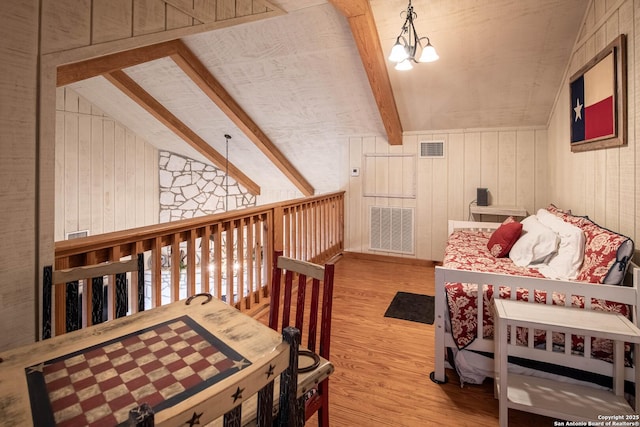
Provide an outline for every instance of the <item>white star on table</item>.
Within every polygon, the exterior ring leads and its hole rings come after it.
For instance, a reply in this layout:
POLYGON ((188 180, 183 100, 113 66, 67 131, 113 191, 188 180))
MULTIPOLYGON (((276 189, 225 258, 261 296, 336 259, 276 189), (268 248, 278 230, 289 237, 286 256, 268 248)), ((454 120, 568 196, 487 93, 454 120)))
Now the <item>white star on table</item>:
POLYGON ((32 374, 30 373, 38 372, 42 373, 45 366, 44 362, 41 363, 27 368, 27 374, 32 374))
POLYGON ((580 104, 579 99, 578 97, 576 100, 576 106, 573 108, 576 114, 575 120, 577 123, 578 119, 582 119, 581 115, 583 106, 583 104, 580 104))
POLYGON ((248 362, 244 359, 237 361, 233 361, 233 363, 234 367, 240 370, 249 365, 250 363, 248 362))

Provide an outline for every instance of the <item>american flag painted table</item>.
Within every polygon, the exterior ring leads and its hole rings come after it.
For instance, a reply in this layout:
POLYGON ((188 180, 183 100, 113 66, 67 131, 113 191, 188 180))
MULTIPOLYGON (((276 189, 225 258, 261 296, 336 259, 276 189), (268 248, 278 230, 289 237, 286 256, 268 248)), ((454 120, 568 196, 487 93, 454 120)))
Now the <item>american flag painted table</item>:
POLYGON ((263 325, 254 319, 215 299, 203 305, 204 298, 198 298, 188 305, 181 301, 5 352, 0 354, 0 425, 15 426, 110 426, 127 425, 130 410, 144 403, 153 409, 155 425, 179 426, 205 424, 222 416, 228 400, 239 401, 258 392, 266 373, 274 378, 288 367, 290 347, 282 341, 281 334, 263 325))

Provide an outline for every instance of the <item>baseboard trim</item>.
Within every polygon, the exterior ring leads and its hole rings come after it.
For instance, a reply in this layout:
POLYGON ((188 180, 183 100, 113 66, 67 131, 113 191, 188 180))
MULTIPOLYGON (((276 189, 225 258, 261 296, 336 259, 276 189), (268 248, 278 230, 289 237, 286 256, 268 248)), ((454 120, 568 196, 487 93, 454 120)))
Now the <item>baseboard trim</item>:
POLYGON ((441 262, 419 259, 384 255, 343 251, 342 255, 346 258, 381 262, 385 262, 408 265, 429 267, 433 267, 437 265, 441 265, 441 262))

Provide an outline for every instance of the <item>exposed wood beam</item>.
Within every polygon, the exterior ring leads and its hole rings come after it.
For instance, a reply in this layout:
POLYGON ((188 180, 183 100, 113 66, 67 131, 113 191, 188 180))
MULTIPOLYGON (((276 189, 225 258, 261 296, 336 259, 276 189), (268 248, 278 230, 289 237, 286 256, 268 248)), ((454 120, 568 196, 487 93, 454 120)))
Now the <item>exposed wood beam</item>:
POLYGON ((386 131, 389 144, 394 145, 401 145, 403 130, 389 78, 385 61, 373 15, 368 0, 329 0, 329 2, 347 18, 363 64, 386 131))
POLYGON ((177 48, 176 40, 152 45, 125 51, 79 62, 59 66, 57 72, 57 87, 63 86, 97 76, 109 73, 118 70, 169 56, 176 52, 177 48))
POLYGON ((313 195, 315 191, 311 185, 280 151, 268 137, 213 76, 201 62, 182 42, 179 42, 178 51, 170 56, 175 62, 198 86, 270 160, 305 196, 313 195))
MULTIPOLYGON (((219 168, 224 170, 226 165, 226 159, 215 150, 204 140, 175 116, 141 87, 122 70, 117 70, 104 75, 104 77, 137 103, 158 120, 197 150, 219 168)), ((260 195, 260 187, 231 163, 228 163, 228 174, 250 192, 255 195, 260 195)))

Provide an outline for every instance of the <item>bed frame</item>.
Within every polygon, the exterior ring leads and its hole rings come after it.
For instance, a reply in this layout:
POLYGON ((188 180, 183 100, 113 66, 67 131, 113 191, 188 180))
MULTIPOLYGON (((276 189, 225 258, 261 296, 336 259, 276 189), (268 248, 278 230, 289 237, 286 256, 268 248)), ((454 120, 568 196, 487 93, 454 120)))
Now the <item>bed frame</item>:
MULTIPOLYGON (((590 308, 592 298, 600 299, 632 305, 632 321, 638 326, 638 314, 637 310, 640 305, 640 294, 637 287, 640 282, 640 268, 632 262, 626 281, 627 286, 603 285, 492 273, 459 270, 436 266, 435 272, 435 370, 430 376, 435 383, 446 383, 445 367, 451 367, 445 360, 446 348, 457 348, 447 325, 447 306, 445 288, 445 283, 469 283, 481 285, 496 285, 514 288, 528 289, 531 296, 535 290, 551 293, 565 294, 565 300, 570 306, 573 295, 585 296, 585 308, 590 308)), ((571 354, 571 334, 565 334, 565 352, 552 351, 552 340, 547 340, 546 349, 533 348, 533 331, 528 332, 529 341, 528 346, 510 346, 509 354, 517 357, 569 367, 612 377, 612 364, 591 357, 591 341, 587 335, 584 341, 584 355, 571 354)), ((494 353, 494 343, 492 339, 482 338, 484 304, 482 292, 478 292, 477 304, 478 310, 478 332, 474 341, 464 349, 494 353)), ((497 228, 500 223, 485 223, 454 221, 449 221, 449 234, 458 229, 489 230, 497 228)), ((625 372, 625 379, 634 382, 633 368, 626 367, 625 372)), ((511 298, 516 299, 516 292, 511 292, 511 298)), ((551 305, 553 298, 547 298, 547 303, 551 305)), ((551 336, 549 330, 546 336, 551 336)))

